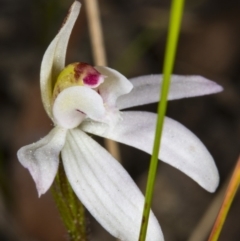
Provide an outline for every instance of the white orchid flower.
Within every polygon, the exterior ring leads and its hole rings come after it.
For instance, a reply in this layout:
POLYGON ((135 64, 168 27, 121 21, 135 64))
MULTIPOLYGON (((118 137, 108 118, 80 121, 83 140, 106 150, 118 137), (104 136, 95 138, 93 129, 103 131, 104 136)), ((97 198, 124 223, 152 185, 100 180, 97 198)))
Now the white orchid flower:
MULTIPOLYGON (((85 132, 114 140, 137 148, 151 154, 155 130, 156 114, 136 111, 119 111, 125 108, 151 103, 159 101, 159 89, 161 84, 162 76, 158 75, 143 76, 129 80, 115 70, 105 67, 92 67, 83 63, 74 63, 65 68, 65 58, 68 41, 73 27, 80 10, 80 3, 75 1, 72 6, 63 26, 51 43, 45 53, 42 61, 40 79, 42 99, 47 114, 53 121, 55 126, 49 134, 36 143, 23 147, 18 152, 18 158, 22 165, 29 170, 36 184, 39 196, 45 193, 52 184, 57 172, 60 152, 66 175, 75 193, 89 211, 108 232, 121 240, 128 241, 138 241, 144 198, 137 186, 122 166, 102 147, 89 136, 85 132)), ((166 117, 165 120, 160 154, 158 158, 180 170, 197 182, 202 187, 211 192, 215 191, 219 181, 219 175, 213 159, 205 147, 197 137, 178 122, 166 117)), ((199 76, 178 76, 172 75, 169 100, 204 95, 218 92, 223 89, 215 83, 199 76)), ((155 217, 151 212, 146 241, 160 241, 164 240, 161 229, 155 217)))

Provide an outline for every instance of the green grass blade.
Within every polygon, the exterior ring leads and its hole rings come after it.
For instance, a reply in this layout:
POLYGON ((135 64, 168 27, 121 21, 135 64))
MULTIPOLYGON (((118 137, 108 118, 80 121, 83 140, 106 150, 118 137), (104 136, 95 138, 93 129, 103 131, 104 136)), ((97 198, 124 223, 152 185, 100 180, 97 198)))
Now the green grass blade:
POLYGON ((151 204, 152 200, 154 186, 158 164, 158 158, 164 121, 167 105, 167 99, 170 83, 170 77, 172 73, 175 58, 178 39, 179 34, 180 30, 180 25, 182 17, 183 12, 184 0, 173 0, 172 3, 170 17, 169 31, 167 41, 167 45, 164 62, 163 71, 163 82, 161 90, 161 100, 158 106, 158 113, 154 144, 153 149, 150 166, 147 184, 145 201, 144 206, 142 221, 139 238, 139 241, 145 241, 151 204))

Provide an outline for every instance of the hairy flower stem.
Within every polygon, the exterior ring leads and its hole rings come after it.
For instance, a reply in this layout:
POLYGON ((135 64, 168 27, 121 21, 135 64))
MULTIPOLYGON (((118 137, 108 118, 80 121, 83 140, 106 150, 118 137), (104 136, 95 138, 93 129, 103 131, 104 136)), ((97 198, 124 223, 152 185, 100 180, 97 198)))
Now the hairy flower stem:
POLYGON ((66 227, 71 241, 88 241, 87 234, 84 206, 82 204, 76 196, 71 187, 66 177, 62 162, 60 162, 58 173, 54 182, 51 189, 53 196, 58 208, 61 217, 63 222, 66 227))
POLYGON ((160 96, 161 101, 158 105, 158 112, 154 143, 148 177, 144 207, 140 232, 139 241, 146 241, 148 223, 153 194, 153 192, 156 176, 158 164, 159 163, 158 158, 160 149, 161 139, 163 127, 164 120, 167 107, 167 100, 170 84, 170 77, 172 73, 173 69, 176 52, 179 33, 180 31, 180 25, 182 17, 183 12, 184 0, 173 0, 171 7, 169 30, 167 41, 167 45, 164 59, 163 74, 163 81, 160 96))

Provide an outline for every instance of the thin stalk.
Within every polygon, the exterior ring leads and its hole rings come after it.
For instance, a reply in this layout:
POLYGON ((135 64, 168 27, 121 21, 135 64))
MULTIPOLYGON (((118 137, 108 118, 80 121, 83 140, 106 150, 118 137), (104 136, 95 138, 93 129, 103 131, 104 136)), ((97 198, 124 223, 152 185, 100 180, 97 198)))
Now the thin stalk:
POLYGON ((153 149, 147 183, 146 194, 143 213, 141 226, 139 238, 139 241, 145 241, 147 233, 147 229, 150 211, 151 204, 152 202, 153 192, 156 176, 158 164, 159 163, 158 159, 162 133, 164 120, 165 115, 167 107, 167 99, 170 83, 170 77, 172 73, 176 54, 177 45, 180 29, 180 25, 182 17, 183 12, 184 0, 173 0, 171 5, 170 18, 169 31, 167 40, 167 44, 164 61, 163 72, 163 81, 161 91, 161 101, 158 105, 158 114, 153 149))
POLYGON ((85 217, 85 212, 84 208, 82 204, 78 199, 72 189, 68 181, 63 167, 62 162, 60 162, 59 169, 55 180, 51 188, 53 196, 59 210, 59 212, 68 232, 70 241, 87 241, 88 239, 85 217))
POLYGON ((208 236, 214 223, 216 217, 219 211, 227 189, 227 185, 229 182, 230 178, 227 178, 227 179, 224 183, 221 188, 216 195, 211 203, 206 210, 203 216, 195 227, 187 241, 205 241, 208 236))
MULTIPOLYGON (((92 44, 92 48, 94 60, 94 64, 97 66, 107 66, 107 62, 106 53, 104 45, 103 34, 100 18, 99 8, 98 1, 96 0, 85 0, 86 9, 89 26, 91 42, 92 44)), ((117 143, 113 141, 108 139, 104 139, 104 142, 106 147, 111 154, 119 161, 120 161, 120 152, 119 147, 117 143)))
POLYGON ((239 187, 240 181, 240 155, 233 173, 229 184, 221 207, 219 212, 212 230, 209 238, 208 241, 217 241, 218 239, 224 223, 225 221, 231 205, 237 191, 239 187))

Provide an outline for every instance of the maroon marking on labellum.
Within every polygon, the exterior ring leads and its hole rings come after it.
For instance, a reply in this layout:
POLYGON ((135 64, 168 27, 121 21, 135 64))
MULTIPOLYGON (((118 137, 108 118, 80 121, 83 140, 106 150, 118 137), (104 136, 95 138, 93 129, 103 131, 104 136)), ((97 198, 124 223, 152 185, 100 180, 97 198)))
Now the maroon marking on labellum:
POLYGON ((97 74, 90 74, 86 76, 83 80, 85 84, 92 86, 96 85, 98 83, 99 75, 97 74))
POLYGON ((78 109, 76 109, 76 111, 81 113, 85 115, 86 114, 78 109))
POLYGON ((83 74, 83 81, 86 85, 93 86, 97 85, 99 80, 100 74, 94 67, 86 63, 80 62, 78 63, 76 63, 74 69, 74 75, 76 82, 83 74))
POLYGON ((87 69, 89 65, 86 63, 80 62, 79 64, 78 62, 74 68, 74 76, 76 79, 77 80, 80 76, 86 69, 86 67, 87 69))

